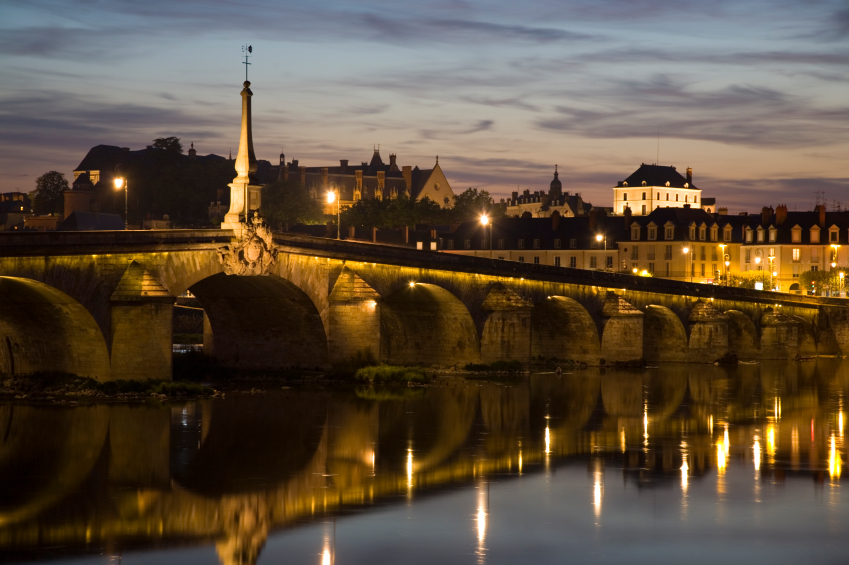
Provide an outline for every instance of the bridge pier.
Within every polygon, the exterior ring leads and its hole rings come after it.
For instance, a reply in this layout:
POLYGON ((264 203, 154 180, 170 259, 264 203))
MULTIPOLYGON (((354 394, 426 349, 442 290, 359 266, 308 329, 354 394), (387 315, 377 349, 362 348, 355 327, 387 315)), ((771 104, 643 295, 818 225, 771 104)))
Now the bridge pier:
POLYGON ((729 345, 729 318, 710 303, 699 300, 694 306, 689 317, 690 332, 686 359, 691 362, 713 362, 728 353, 729 345))
POLYGON ((531 356, 531 321, 533 306, 510 290, 499 284, 492 287, 480 308, 481 325, 480 354, 482 364, 502 360, 517 360, 527 364, 531 356))
POLYGON ((328 334, 328 355, 330 361, 344 361, 358 354, 368 352, 377 360, 380 350, 381 326, 380 322, 381 308, 380 296, 374 289, 348 268, 344 268, 329 297, 328 334))
POLYGON ((761 356, 766 359, 792 359, 798 354, 799 344, 799 322, 768 307, 761 319, 761 356))
POLYGON ((634 307, 621 297, 610 291, 607 296, 602 309, 603 325, 603 331, 601 343, 601 358, 608 362, 625 362, 643 359, 644 322, 644 313, 634 307))

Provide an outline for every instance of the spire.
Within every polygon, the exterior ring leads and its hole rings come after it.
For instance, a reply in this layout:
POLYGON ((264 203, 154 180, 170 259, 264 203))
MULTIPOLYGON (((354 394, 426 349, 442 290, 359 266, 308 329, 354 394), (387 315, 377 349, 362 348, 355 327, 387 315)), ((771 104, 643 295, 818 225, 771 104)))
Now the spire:
POLYGON ((438 154, 436 157, 436 164, 438 167, 438 154))
MULTIPOLYGON (((236 176, 229 185, 231 189, 230 200, 230 208, 221 225, 222 229, 245 230, 253 211, 255 216, 261 205, 261 187, 256 180, 257 161, 254 152, 252 136, 251 102, 252 92, 249 87, 251 83, 246 80, 243 84, 243 88, 240 94, 242 99, 241 130, 238 150, 234 165, 236 176)), ((232 150, 229 157, 232 159, 232 150)))

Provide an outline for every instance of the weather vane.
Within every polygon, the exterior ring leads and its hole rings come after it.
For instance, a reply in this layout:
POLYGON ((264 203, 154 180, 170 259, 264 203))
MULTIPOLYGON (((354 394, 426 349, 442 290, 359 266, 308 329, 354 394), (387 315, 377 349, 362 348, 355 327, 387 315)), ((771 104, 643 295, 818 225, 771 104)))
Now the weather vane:
POLYGON ((252 53, 252 47, 253 46, 249 45, 247 46, 243 46, 242 49, 243 53, 245 53, 245 60, 243 64, 244 64, 246 65, 245 69, 246 73, 246 83, 248 80, 248 67, 251 63, 248 62, 249 54, 252 53))

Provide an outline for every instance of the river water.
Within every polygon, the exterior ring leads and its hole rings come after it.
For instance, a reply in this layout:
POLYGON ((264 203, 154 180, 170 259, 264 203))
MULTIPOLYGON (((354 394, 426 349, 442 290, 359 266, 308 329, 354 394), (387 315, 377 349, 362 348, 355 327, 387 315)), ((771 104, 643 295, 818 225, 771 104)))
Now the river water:
POLYGON ((672 365, 643 370, 589 369, 568 374, 537 374, 512 383, 441 377, 433 387, 388 390, 266 386, 266 392, 227 392, 225 398, 166 405, 97 404, 73 407, 0 403, 0 561, 19 562, 48 559, 58 563, 193 564, 303 563, 316 565, 382 563, 500 564, 517 563, 845 563, 849 558, 849 496, 840 475, 844 464, 849 362, 824 359, 810 362, 770 363, 734 366, 672 365))

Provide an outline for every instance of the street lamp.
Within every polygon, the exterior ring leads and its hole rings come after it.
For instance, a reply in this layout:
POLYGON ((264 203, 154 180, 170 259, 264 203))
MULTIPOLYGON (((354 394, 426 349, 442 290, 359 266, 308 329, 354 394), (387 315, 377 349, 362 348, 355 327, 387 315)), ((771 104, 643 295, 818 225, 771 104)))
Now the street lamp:
POLYGON ((339 193, 338 189, 332 188, 327 192, 327 201, 330 205, 336 202, 337 206, 337 240, 341 240, 341 222, 340 224, 341 216, 340 203, 341 197, 339 193))
POLYGON ((125 194, 125 230, 128 230, 128 183, 126 178, 117 176, 113 179, 114 185, 116 190, 121 190, 123 187, 125 194))
POLYGON ((725 256, 725 260, 726 259, 724 263, 725 265, 725 285, 727 288, 728 284, 728 279, 729 277, 728 272, 730 264, 729 258, 726 254, 725 256))
POLYGON ((727 278, 728 274, 727 272, 727 268, 729 264, 728 259, 730 259, 730 257, 725 254, 725 249, 727 246, 727 244, 719 244, 723 258, 726 262, 726 287, 727 285, 727 278))
POLYGON ((832 261, 831 265, 832 269, 835 268, 838 261, 838 251, 841 246, 837 244, 831 244, 830 246, 833 250, 832 257, 832 261))
POLYGON ((692 269, 691 269, 689 264, 691 257, 689 253, 690 253, 690 249, 689 247, 685 247, 683 248, 683 252, 687 257, 687 261, 685 261, 685 269, 687 269, 687 276, 689 276, 690 280, 691 283, 692 281, 692 269))
MULTIPOLYGON (((602 234, 597 234, 596 237, 596 241, 598 242, 602 242, 603 240, 604 245, 604 249, 605 253, 607 251, 606 234, 606 233, 602 234)), ((607 260, 606 253, 603 259, 605 262, 605 267, 604 269, 606 272, 607 268, 607 260)))
POLYGON ((770 279, 770 290, 774 290, 773 281, 773 277, 777 277, 777 272, 773 272, 773 263, 775 259, 775 255, 770 255, 767 257, 769 261, 770 279))
POLYGON ((484 233, 484 238, 486 234, 486 226, 490 224, 489 252, 490 251, 489 257, 492 259, 492 224, 490 223, 490 219, 485 213, 480 216, 480 222, 483 227, 484 233))

